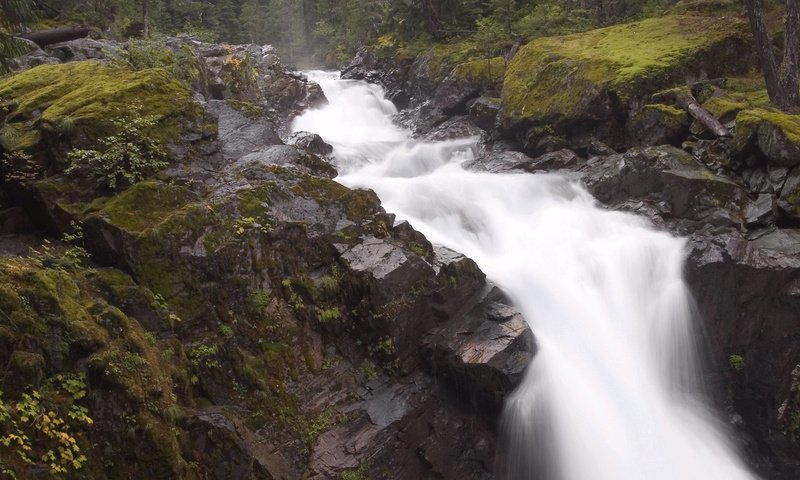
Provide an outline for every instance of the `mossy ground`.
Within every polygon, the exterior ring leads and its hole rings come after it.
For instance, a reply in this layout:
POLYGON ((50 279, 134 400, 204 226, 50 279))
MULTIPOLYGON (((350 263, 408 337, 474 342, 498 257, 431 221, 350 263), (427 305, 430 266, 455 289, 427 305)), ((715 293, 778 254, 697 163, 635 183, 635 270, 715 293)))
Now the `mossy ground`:
MULTIPOLYGON (((671 15, 627 24, 618 25, 573 35, 537 39, 522 48, 509 65, 503 86, 504 114, 510 120, 544 120, 578 116, 582 115, 587 103, 609 90, 623 101, 636 96, 643 96, 682 81, 693 72, 701 69, 697 62, 717 47, 726 43, 743 43, 748 33, 746 24, 738 18, 671 15)), ((702 69, 723 70, 726 65, 703 64, 702 69)), ((718 58, 707 61, 724 62, 728 60, 718 58)))

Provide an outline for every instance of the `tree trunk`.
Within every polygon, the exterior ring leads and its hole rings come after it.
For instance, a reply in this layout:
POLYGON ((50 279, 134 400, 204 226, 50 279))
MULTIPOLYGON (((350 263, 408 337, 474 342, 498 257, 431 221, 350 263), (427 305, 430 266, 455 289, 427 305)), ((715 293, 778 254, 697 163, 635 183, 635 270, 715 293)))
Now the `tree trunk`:
POLYGON ((73 26, 71 27, 64 27, 48 30, 32 32, 18 35, 18 37, 32 41, 42 48, 48 45, 87 37, 90 29, 86 26, 73 26))
POLYGON ((785 109, 797 109, 800 105, 800 0, 786 0, 786 11, 784 35, 784 55, 779 74, 779 79, 781 83, 781 90, 784 97, 782 101, 785 105, 785 109))
POLYGON ((731 136, 730 132, 718 120, 714 115, 700 105, 692 94, 687 92, 682 89, 674 89, 654 95, 653 100, 659 102, 670 102, 685 110, 688 114, 704 127, 708 131, 717 137, 726 137, 731 136))
POLYGON ((149 0, 142 0, 142 22, 143 28, 142 32, 144 38, 150 38, 149 17, 149 0))
POLYGON ((770 100, 782 110, 792 110, 800 107, 800 71, 798 71, 800 54, 798 51, 800 39, 800 0, 786 0, 786 8, 783 61, 779 64, 774 51, 772 41, 764 16, 764 9, 763 0, 745 0, 748 18, 754 35, 757 52, 770 100))

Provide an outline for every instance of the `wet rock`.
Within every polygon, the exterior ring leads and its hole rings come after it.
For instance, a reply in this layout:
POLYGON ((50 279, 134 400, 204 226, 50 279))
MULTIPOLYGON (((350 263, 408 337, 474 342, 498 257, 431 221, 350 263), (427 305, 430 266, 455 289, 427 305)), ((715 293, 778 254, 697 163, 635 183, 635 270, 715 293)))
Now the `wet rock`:
POLYGON ((671 204, 671 214, 676 217, 700 221, 712 221, 720 225, 737 225, 741 210, 740 206, 747 197, 746 192, 732 181, 716 174, 707 169, 686 152, 669 146, 629 150, 624 154, 591 159, 581 169, 584 174, 583 180, 588 189, 601 201, 611 205, 628 199, 649 197, 671 204))
POLYGON ((469 117, 463 116, 455 116, 442 123, 421 137, 421 139, 431 142, 442 141, 456 139, 463 139, 471 137, 480 138, 486 134, 473 123, 469 117))
POLYGON ((583 161, 574 151, 567 149, 562 149, 554 152, 546 153, 536 158, 529 161, 521 162, 514 167, 529 172, 540 171, 547 171, 569 169, 573 169, 579 166, 583 161))
POLYGON ((474 401, 496 409, 502 405, 503 400, 517 385, 536 352, 534 337, 527 323, 520 313, 507 304, 498 290, 494 289, 477 305, 462 317, 451 321, 428 332, 423 339, 423 352, 435 376, 450 383, 474 401))
POLYGON ((669 144, 676 145, 689 134, 689 118, 686 112, 673 106, 656 104, 658 105, 647 105, 632 118, 627 127, 630 134, 636 140, 639 145, 658 145, 669 144))
POLYGON ((428 263, 416 256, 410 255, 403 249, 385 240, 371 236, 367 236, 359 243, 343 252, 340 258, 354 271, 367 273, 375 283, 375 294, 379 296, 375 301, 380 302, 382 297, 391 296, 396 292, 410 289, 414 284, 432 273, 432 268, 428 263))
POLYGON ((766 224, 773 216, 774 203, 775 199, 773 195, 769 194, 760 194, 757 199, 749 204, 745 212, 745 222, 748 227, 750 227, 761 224, 762 225, 766 224))
POLYGON ((257 110, 250 115, 232 106, 227 102, 219 100, 212 100, 207 103, 209 110, 218 120, 218 136, 222 146, 222 154, 229 159, 238 159, 247 154, 271 145, 279 145, 283 144, 277 132, 278 126, 272 121, 257 110))
POLYGON ((501 106, 501 99, 493 97, 480 97, 472 103, 469 109, 469 115, 474 124, 485 131, 489 132, 494 129, 501 106))
POLYGON ((777 203, 780 210, 787 217, 794 220, 800 220, 800 171, 796 167, 788 176, 781 190, 779 199, 777 203))
POLYGON ((505 61, 501 56, 485 60, 475 60, 459 64, 439 83, 433 96, 435 104, 446 114, 462 114, 466 113, 467 102, 478 97, 485 91, 496 90, 501 86, 505 69, 505 61))
POLYGON ((289 137, 286 142, 289 145, 293 145, 315 154, 322 156, 332 155, 333 147, 325 142, 319 135, 307 132, 296 132, 289 137))
POLYGON ((700 311, 711 351, 710 382, 720 400, 741 415, 743 430, 760 442, 750 448, 768 458, 766 462, 783 471, 786 475, 770 474, 775 478, 794 478, 800 471, 796 459, 800 453, 798 446, 784 435, 788 424, 788 408, 795 412, 800 410, 793 388, 792 372, 800 351, 800 327, 796 320, 800 305, 800 230, 774 229, 754 232, 747 237, 735 231, 722 233, 705 230, 694 233, 690 238, 687 278, 700 311), (742 357, 744 366, 738 370, 730 364, 733 355, 742 357))
POLYGON ((44 51, 52 57, 57 59, 62 62, 87 60, 124 61, 128 58, 128 53, 125 49, 123 44, 112 40, 99 40, 88 38, 83 38, 66 42, 49 45, 45 47, 44 51))
POLYGON ((256 459, 257 455, 251 446, 247 444, 238 430, 246 427, 242 425, 237 425, 223 414, 211 411, 207 413, 201 413, 187 420, 185 428, 187 432, 186 446, 187 456, 202 466, 209 474, 208 478, 216 480, 271 480, 275 478, 267 468, 256 459))

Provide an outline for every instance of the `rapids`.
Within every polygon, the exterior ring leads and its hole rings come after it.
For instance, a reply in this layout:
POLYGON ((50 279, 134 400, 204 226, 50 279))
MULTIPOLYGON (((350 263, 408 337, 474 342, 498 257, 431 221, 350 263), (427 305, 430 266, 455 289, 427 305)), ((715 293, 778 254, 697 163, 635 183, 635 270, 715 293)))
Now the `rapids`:
POLYGON ((397 112, 380 87, 363 82, 343 80, 328 72, 307 72, 322 88, 331 103, 296 119, 293 130, 315 132, 333 145, 340 183, 353 188, 373 188, 387 210, 408 221, 431 241, 461 252, 475 260, 488 277, 506 291, 530 323, 540 348, 520 387, 507 399, 500 434, 503 454, 496 467, 498 478, 552 480, 744 480, 756 478, 741 463, 730 443, 728 430, 704 404, 699 371, 694 307, 682 275, 685 252, 684 240, 653 229, 643 217, 605 210, 576 182, 555 174, 493 174, 465 171, 460 164, 472 157, 476 138, 430 143, 419 142, 391 121, 397 112))

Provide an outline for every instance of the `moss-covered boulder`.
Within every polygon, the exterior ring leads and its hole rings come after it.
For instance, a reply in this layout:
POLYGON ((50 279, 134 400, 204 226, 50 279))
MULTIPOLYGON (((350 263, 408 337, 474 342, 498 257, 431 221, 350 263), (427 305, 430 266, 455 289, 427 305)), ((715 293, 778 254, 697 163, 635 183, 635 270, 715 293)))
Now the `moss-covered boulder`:
POLYGON ((741 154, 745 154, 751 149, 756 148, 772 163, 778 166, 790 168, 800 165, 800 115, 788 114, 772 108, 755 108, 740 111, 736 117, 736 130, 734 140, 735 150, 741 154))
MULTIPOLYGON (((735 73, 752 65, 752 59, 741 53, 748 51, 749 31, 745 22, 735 17, 717 17, 671 15, 560 37, 539 38, 521 48, 509 65, 503 87, 503 120, 506 128, 524 137, 531 127, 548 126, 558 131, 568 133, 575 128, 597 127, 604 122, 619 122, 653 93, 664 88, 709 77, 735 73)), ((614 138, 612 127, 605 131, 605 136, 614 138)))
POLYGON ((750 108, 766 107, 770 104, 763 76, 759 73, 745 76, 726 78, 723 88, 715 88, 706 99, 701 99, 703 107, 722 122, 726 123, 736 119, 736 115, 741 111, 750 108))
POLYGON ((203 118, 202 111, 193 103, 188 89, 172 79, 164 69, 152 69, 137 71, 105 65, 98 61, 85 61, 62 64, 43 65, 0 79, 0 96, 9 112, 0 131, 3 148, 7 151, 25 151, 35 153, 67 139, 71 145, 91 146, 101 137, 114 131, 112 120, 139 104, 141 115, 154 116, 159 119, 158 126, 147 134, 166 143, 178 141, 188 126, 203 118))

